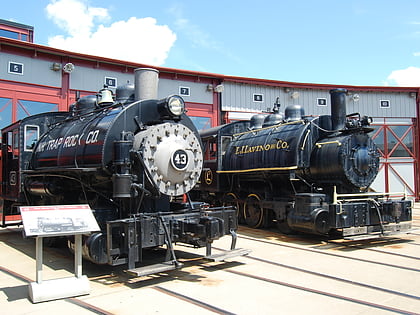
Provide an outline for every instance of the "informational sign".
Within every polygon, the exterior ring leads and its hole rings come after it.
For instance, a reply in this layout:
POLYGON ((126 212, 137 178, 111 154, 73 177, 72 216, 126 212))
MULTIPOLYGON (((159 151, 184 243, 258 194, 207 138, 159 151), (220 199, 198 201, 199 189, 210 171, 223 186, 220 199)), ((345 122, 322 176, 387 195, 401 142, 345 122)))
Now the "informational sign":
POLYGON ((100 229, 92 212, 89 205, 55 205, 53 206, 25 206, 20 208, 25 234, 27 236, 49 236, 70 235, 88 233, 92 231, 99 231, 100 229))

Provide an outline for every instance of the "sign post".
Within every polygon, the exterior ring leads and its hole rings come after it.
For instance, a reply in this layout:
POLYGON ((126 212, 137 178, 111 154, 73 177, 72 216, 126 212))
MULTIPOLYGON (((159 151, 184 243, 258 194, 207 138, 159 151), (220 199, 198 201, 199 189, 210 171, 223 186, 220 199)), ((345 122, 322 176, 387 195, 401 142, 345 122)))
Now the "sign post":
POLYGON ((36 237, 36 282, 29 283, 29 296, 33 303, 42 302, 57 299, 85 295, 90 293, 90 286, 88 278, 82 274, 82 235, 95 231, 99 231, 99 227, 89 206, 87 205, 58 205, 54 206, 32 206, 20 207, 25 236, 32 236, 36 237), (74 265, 75 263, 74 277, 62 278, 47 280, 42 280, 43 252, 43 237, 66 236, 75 236, 75 242, 74 265))

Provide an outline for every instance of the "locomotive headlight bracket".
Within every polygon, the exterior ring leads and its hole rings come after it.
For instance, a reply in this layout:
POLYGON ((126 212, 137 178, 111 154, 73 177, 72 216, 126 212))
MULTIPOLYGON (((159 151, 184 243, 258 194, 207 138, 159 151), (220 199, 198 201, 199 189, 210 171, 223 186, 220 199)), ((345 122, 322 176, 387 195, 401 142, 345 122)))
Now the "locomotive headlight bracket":
POLYGON ((185 111, 185 103, 181 96, 175 95, 171 95, 166 98, 159 101, 158 104, 158 109, 161 115, 167 117, 173 118, 181 116, 185 111))

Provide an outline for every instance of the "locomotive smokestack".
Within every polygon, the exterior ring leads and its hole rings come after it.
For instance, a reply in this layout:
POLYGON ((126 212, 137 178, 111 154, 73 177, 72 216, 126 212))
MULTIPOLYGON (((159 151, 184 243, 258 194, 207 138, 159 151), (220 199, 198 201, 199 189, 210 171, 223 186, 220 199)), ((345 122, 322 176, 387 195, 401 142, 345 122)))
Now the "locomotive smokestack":
POLYGON ((139 68, 134 70, 134 74, 135 76, 134 80, 135 86, 135 100, 156 99, 158 92, 158 79, 159 71, 155 69, 149 68, 139 68))
POLYGON ((331 100, 331 114, 332 130, 340 130, 345 127, 346 119, 346 96, 347 90, 342 88, 330 90, 331 100))

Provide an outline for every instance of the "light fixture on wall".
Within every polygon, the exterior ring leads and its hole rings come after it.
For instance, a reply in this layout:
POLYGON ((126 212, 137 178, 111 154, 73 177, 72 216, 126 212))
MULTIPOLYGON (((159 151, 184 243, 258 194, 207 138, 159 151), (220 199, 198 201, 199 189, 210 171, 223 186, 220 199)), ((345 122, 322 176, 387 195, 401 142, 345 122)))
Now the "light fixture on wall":
POLYGON ((221 84, 218 85, 214 87, 214 91, 217 93, 222 93, 224 90, 224 86, 221 84))
POLYGON ((354 93, 351 91, 349 91, 345 94, 350 98, 348 99, 354 102, 358 102, 360 99, 360 95, 358 93, 354 93))
POLYGON ((299 96, 299 92, 295 91, 291 93, 291 98, 294 99, 295 99, 299 98, 300 94, 299 96))
POLYGON ((358 102, 360 99, 360 95, 356 93, 357 94, 353 94, 352 96, 352 100, 355 102, 358 102))
POLYGON ((74 71, 75 67, 74 64, 70 63, 66 63, 63 67, 63 71, 66 73, 72 73, 70 72, 74 71))
POLYGON ((61 64, 56 62, 55 62, 51 65, 50 69, 54 71, 58 71, 61 70, 61 64))

